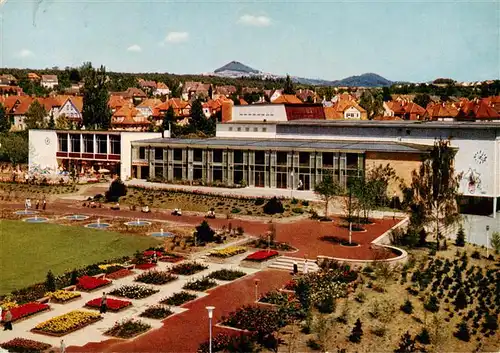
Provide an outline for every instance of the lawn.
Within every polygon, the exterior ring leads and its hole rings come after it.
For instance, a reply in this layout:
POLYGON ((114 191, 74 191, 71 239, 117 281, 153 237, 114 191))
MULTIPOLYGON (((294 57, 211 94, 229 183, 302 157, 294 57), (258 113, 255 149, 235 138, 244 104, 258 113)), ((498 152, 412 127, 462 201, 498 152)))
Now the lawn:
POLYGON ((159 240, 149 237, 123 234, 106 231, 89 229, 81 227, 72 227, 49 224, 27 224, 20 221, 0 220, 0 295, 10 292, 44 280, 47 272, 51 270, 58 275, 70 270, 92 264, 96 262, 128 255, 133 255, 136 250, 142 250, 159 244, 159 240))

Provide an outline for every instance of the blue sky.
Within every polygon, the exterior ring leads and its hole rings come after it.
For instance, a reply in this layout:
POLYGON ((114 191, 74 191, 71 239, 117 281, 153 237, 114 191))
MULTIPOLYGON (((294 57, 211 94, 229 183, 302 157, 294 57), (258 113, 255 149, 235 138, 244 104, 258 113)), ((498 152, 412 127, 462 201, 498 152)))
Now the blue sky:
POLYGON ((96 66, 102 64, 112 71, 192 73, 210 72, 232 60, 240 61, 254 68, 267 72, 314 78, 337 79, 367 72, 374 72, 392 80, 427 81, 439 77, 449 77, 462 81, 500 78, 500 1, 494 1, 367 1, 250 1, 130 0, 7 0, 3 5, 2 67, 27 67, 34 68, 78 66, 85 61, 90 61, 96 66))

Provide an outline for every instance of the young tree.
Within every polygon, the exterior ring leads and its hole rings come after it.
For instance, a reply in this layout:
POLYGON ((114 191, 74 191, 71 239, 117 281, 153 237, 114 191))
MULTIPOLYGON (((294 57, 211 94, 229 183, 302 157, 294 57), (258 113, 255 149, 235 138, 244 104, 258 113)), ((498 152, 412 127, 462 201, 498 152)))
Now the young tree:
POLYGON ((28 138, 27 134, 23 133, 9 133, 1 137, 0 155, 4 158, 10 161, 14 167, 21 163, 27 163, 29 155, 29 145, 28 138))
POLYGON ((323 177, 321 181, 315 187, 314 191, 325 203, 325 217, 329 216, 328 215, 328 207, 329 203, 333 197, 339 195, 342 191, 340 184, 334 179, 332 173, 326 173, 323 177))
POLYGON ((399 344, 399 347, 393 352, 398 353, 415 352, 417 351, 415 347, 415 341, 411 336, 408 330, 406 333, 401 336, 401 340, 399 344))
POLYGON ((172 106, 170 105, 166 112, 162 122, 162 127, 164 132, 165 131, 170 130, 171 126, 176 123, 176 119, 174 110, 172 106))
POLYGON ((470 339, 470 335, 468 327, 467 322, 466 320, 462 320, 457 326, 457 331, 453 333, 455 337, 463 341, 468 342, 470 339))
POLYGON ((360 100, 359 105, 367 111, 368 119, 371 120, 376 116, 381 114, 383 110, 383 97, 381 92, 377 92, 373 93, 367 90, 362 93, 360 100))
POLYGON ((98 69, 94 69, 91 63, 85 63, 81 70, 85 82, 83 89, 83 108, 82 115, 83 125, 88 128, 108 129, 111 123, 111 111, 108 105, 109 95, 106 85, 107 77, 105 67, 102 66, 98 69))
POLYGON ((60 115, 59 115, 55 123, 55 128, 58 130, 66 130, 70 128, 70 122, 69 120, 64 113, 60 115))
POLYGON ((437 250, 439 250, 440 236, 440 225, 449 226, 459 221, 460 217, 457 201, 459 183, 458 178, 455 174, 454 161, 456 150, 451 147, 449 141, 445 140, 437 140, 428 158, 423 161, 418 171, 413 171, 411 186, 406 192, 410 199, 408 202, 410 212, 418 208, 420 221, 422 227, 430 224, 435 224, 435 230, 437 250))
POLYGON ((430 96, 427 94, 417 94, 413 100, 414 103, 417 104, 425 109, 430 102, 431 100, 430 96))
POLYGON ((192 104, 191 109, 191 123, 196 130, 198 131, 199 129, 203 124, 206 119, 206 117, 203 111, 202 103, 200 99, 196 99, 192 104))
POLYGON ((297 93, 295 91, 294 85, 289 75, 287 75, 284 83, 283 90, 283 94, 293 94, 297 93))
POLYGON ((392 100, 392 97, 390 93, 390 88, 388 87, 383 87, 382 90, 382 97, 384 102, 387 102, 392 100))
POLYGON ((11 131, 10 130, 12 124, 10 119, 6 114, 5 107, 0 103, 0 133, 11 131))
POLYGON ((455 241, 455 245, 458 247, 464 247, 465 245, 465 233, 462 225, 461 224, 457 233, 455 241))
POLYGON ((361 340, 363 334, 362 325, 362 324, 359 318, 356 321, 354 326, 349 337, 348 337, 351 342, 355 343, 359 343, 361 340))
POLYGON ((198 242, 210 242, 214 241, 215 233, 215 232, 210 226, 207 221, 204 220, 200 225, 196 227, 195 236, 198 242))
POLYGON ((30 106, 26 114, 25 122, 27 129, 40 129, 46 127, 45 117, 48 115, 43 105, 36 99, 30 106))
POLYGON ((490 242, 490 244, 494 250, 496 254, 499 254, 500 252, 500 232, 494 232, 491 237, 490 242))
POLYGON ((55 129, 55 122, 54 117, 52 112, 50 115, 50 116, 48 124, 48 128, 51 129, 55 129))
POLYGON ((49 270, 47 274, 46 279, 45 286, 47 291, 52 292, 56 291, 56 286, 55 277, 51 271, 49 270))

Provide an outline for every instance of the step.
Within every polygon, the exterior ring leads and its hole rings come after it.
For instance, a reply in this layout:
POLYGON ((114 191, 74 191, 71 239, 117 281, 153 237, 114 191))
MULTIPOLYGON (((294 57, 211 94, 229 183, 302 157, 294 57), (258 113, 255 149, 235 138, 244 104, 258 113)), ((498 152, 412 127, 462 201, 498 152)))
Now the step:
MULTIPOLYGON (((283 256, 276 259, 273 263, 268 266, 271 268, 282 269, 284 270, 293 271, 293 267, 294 263, 297 263, 299 272, 303 272, 303 266, 305 261, 304 259, 288 257, 283 256)), ((319 270, 319 266, 315 263, 309 260, 308 267, 308 272, 314 272, 319 270)))

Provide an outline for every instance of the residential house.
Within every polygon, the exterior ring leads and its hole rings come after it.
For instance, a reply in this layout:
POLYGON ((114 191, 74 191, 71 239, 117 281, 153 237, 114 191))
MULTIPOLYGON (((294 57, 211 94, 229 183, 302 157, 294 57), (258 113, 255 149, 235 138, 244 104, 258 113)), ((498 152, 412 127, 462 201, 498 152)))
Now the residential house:
POLYGON ((415 94, 391 94, 392 101, 403 102, 413 102, 416 96, 415 94))
POLYGON ((135 108, 131 103, 122 107, 118 110, 112 115, 111 124, 111 128, 114 130, 141 131, 147 130, 151 124, 149 120, 140 114, 139 110, 135 108))
POLYGON ((367 120, 367 114, 366 110, 361 107, 355 100, 351 99, 341 99, 335 103, 330 107, 324 107, 325 116, 327 120, 339 120, 343 119, 356 120, 367 120))
POLYGON ((57 75, 42 75, 41 78, 41 86, 42 86, 48 89, 54 89, 58 84, 58 79, 57 75))
POLYGON ((226 98, 230 97, 231 95, 236 94, 237 90, 236 86, 231 85, 227 85, 225 86, 216 86, 213 92, 211 99, 216 99, 225 97, 226 98))
POLYGON ((2 74, 4 75, 0 75, 0 85, 2 85, 13 86, 17 84, 17 80, 13 75, 9 74, 2 74))
POLYGON ((121 96, 114 95, 110 95, 108 103, 108 105, 110 108, 112 113, 114 113, 122 107, 128 104, 130 102, 121 96))
POLYGON ((33 81, 40 81, 40 79, 41 79, 39 75, 35 73, 28 73, 27 78, 28 76, 28 80, 33 81))
POLYGON ((34 99, 28 96, 19 96, 14 104, 10 110, 8 114, 11 118, 13 122, 12 130, 17 131, 24 130, 26 127, 25 122, 26 114, 28 111, 30 106, 34 99))
POLYGON ((456 117, 455 121, 465 121, 488 122, 500 122, 500 114, 487 103, 487 100, 481 99, 477 99, 463 105, 460 109, 456 117))
POLYGON ((498 113, 500 114, 500 96, 490 96, 492 97, 484 98, 483 100, 498 113))
POLYGON ((169 96, 171 92, 169 88, 166 84, 162 82, 158 82, 156 88, 153 92, 153 95, 156 96, 169 96))
MULTIPOLYGON (((232 102, 232 100, 228 98, 222 97, 221 98, 210 100, 203 104, 203 110, 205 114, 205 116, 209 117, 213 115, 222 110, 223 103, 226 102, 232 102)), ((249 104, 242 99, 240 99, 240 105, 245 105, 241 102, 242 100, 245 104, 249 104)))
POLYGON ((209 87, 210 89, 210 84, 205 84, 201 82, 188 81, 184 83, 182 91, 182 97, 185 101, 189 100, 193 97, 197 98, 198 97, 208 97, 209 87))
POLYGON ((12 96, 13 95, 23 95, 24 93, 21 87, 8 85, 0 85, 0 95, 12 96))
POLYGON ((148 118, 152 116, 154 107, 159 105, 163 103, 160 99, 156 98, 149 98, 151 99, 146 99, 136 106, 136 108, 141 116, 148 118))
POLYGON ((111 97, 112 96, 120 96, 123 98, 127 100, 135 105, 137 105, 145 99, 147 98, 147 96, 145 92, 135 87, 131 87, 126 90, 127 91, 119 92, 110 92, 111 97))
POLYGON ((415 103, 402 100, 392 100, 394 101, 385 102, 383 103, 384 113, 383 115, 389 117, 398 117, 404 120, 423 120, 426 110, 422 107, 415 103))
POLYGON ((273 101, 279 98, 283 93, 283 89, 278 89, 276 90, 265 90, 264 92, 270 102, 275 102, 273 101))
POLYGON ((152 116, 154 120, 161 121, 164 117, 166 113, 170 106, 173 108, 175 116, 178 118, 190 117, 191 107, 189 103, 178 98, 171 98, 165 102, 158 105, 154 107, 152 116))
POLYGON ((147 81, 142 79, 138 79, 138 83, 141 89, 145 91, 153 92, 157 87, 157 83, 156 82, 151 80, 147 81))
POLYGON ((430 103, 427 108, 423 118, 425 120, 442 121, 455 121, 456 118, 459 112, 459 110, 450 104, 446 104, 444 103, 436 103, 434 104, 430 103))
POLYGON ((315 103, 317 99, 317 95, 316 92, 313 91, 308 89, 299 89, 296 93, 296 95, 301 101, 305 103, 306 102, 315 103))
POLYGON ((81 90, 83 87, 83 82, 78 82, 80 83, 72 83, 70 87, 64 90, 65 94, 76 96, 81 94, 81 90))
POLYGON ((280 94, 276 99, 272 100, 271 99, 271 103, 276 104, 300 104, 304 103, 296 96, 291 94, 280 94))
POLYGON ((63 104, 61 106, 58 112, 56 119, 60 117, 64 114, 67 119, 73 122, 79 123, 82 122, 83 101, 83 97, 67 97, 63 104))

